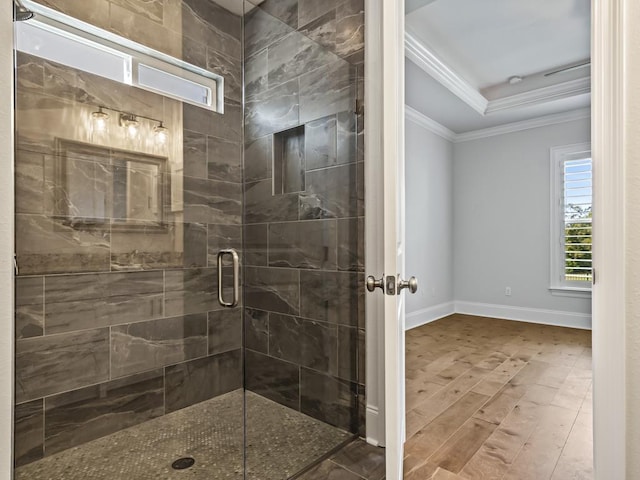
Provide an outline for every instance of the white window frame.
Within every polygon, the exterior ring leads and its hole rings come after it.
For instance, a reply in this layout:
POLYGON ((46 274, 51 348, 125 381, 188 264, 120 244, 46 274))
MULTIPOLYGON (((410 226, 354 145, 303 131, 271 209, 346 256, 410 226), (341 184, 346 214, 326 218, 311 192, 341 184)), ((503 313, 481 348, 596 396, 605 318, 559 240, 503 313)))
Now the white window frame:
POLYGON ((554 295, 591 298, 591 284, 584 285, 587 282, 569 281, 565 280, 565 251, 564 232, 565 228, 564 217, 564 165, 566 161, 591 158, 591 144, 587 142, 578 144, 554 147, 550 148, 551 169, 551 176, 550 249, 550 291, 554 295))

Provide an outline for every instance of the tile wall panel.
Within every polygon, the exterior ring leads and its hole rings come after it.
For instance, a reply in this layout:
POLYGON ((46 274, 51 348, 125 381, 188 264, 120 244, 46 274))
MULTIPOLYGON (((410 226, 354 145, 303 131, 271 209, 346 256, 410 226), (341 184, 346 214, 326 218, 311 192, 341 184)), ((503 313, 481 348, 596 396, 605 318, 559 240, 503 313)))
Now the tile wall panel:
POLYGON ((267 0, 245 17, 245 68, 246 76, 244 217, 243 215, 246 303, 244 325, 247 354, 247 387, 273 400, 344 429, 363 432, 364 417, 356 412, 364 404, 364 277, 364 189, 363 118, 364 2, 360 0, 267 0), (303 155, 289 158, 298 166, 276 161, 278 142, 295 128, 296 135, 304 144, 303 155), (283 194, 282 179, 289 170, 302 173, 302 191, 283 194))
MULTIPOLYGON (((221 247, 241 250, 243 213, 242 17, 228 11, 209 0, 36 0, 52 8, 224 76, 224 114, 218 114, 24 54, 17 54, 16 169, 16 248, 20 274, 16 281, 16 465, 20 465, 241 387, 242 310, 222 311, 217 301, 216 253, 221 247), (132 195, 145 184, 128 187, 127 180, 144 170, 134 163, 120 164, 116 151, 161 158, 156 189, 147 198, 159 198, 156 209, 133 203, 132 195), (139 141, 130 141, 121 133, 116 110, 161 120, 169 130, 169 141, 162 147, 147 136, 155 124, 140 117, 141 133, 139 141), (110 127, 106 133, 96 134, 91 127, 91 115, 100 105, 108 107, 110 127), (59 147, 59 140, 73 141, 77 148, 64 154, 59 147), (128 210, 117 203, 125 197, 128 210), (130 218, 123 224, 122 211, 130 218)), ((256 180, 269 178, 266 161, 254 173, 256 180)))

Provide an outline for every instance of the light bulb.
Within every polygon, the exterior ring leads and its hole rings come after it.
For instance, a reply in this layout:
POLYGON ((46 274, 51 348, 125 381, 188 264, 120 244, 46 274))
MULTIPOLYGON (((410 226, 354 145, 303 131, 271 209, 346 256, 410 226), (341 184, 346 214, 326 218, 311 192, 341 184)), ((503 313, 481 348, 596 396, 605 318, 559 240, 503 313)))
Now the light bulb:
POLYGON ((135 116, 131 114, 120 114, 120 125, 125 128, 126 135, 130 140, 134 140, 138 137, 140 125, 135 116))
POLYGON ((92 123, 93 131, 97 133, 101 133, 107 131, 109 115, 103 111, 101 106, 98 111, 92 113, 92 123))
POLYGON ((160 124, 154 128, 154 133, 156 141, 159 145, 165 145, 167 142, 169 136, 169 132, 167 128, 163 126, 164 125, 161 121, 160 124))

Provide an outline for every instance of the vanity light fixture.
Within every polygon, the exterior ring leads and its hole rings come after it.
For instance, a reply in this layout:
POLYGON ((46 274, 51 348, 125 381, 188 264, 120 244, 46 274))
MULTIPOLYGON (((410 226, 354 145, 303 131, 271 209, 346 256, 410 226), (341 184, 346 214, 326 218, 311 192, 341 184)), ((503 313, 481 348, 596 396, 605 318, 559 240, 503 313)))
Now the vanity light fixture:
POLYGON ((90 118, 92 133, 103 136, 109 133, 109 121, 111 117, 106 111, 111 111, 117 113, 118 124, 123 130, 125 137, 129 140, 137 140, 141 132, 146 130, 142 128, 141 120, 145 120, 156 124, 152 129, 150 125, 147 131, 152 131, 156 143, 160 146, 166 145, 169 139, 170 135, 169 129, 165 126, 164 121, 157 119, 119 110, 104 106, 98 106, 98 110, 92 112, 90 118))

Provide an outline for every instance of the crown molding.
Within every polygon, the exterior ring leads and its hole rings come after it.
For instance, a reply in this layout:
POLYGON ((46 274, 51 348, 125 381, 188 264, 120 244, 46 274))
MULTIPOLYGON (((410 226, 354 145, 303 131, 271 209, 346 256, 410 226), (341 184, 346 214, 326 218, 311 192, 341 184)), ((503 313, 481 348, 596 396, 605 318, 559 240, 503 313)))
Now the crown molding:
POLYGON ((457 134, 441 124, 422 113, 405 104, 405 115, 406 119, 445 139, 454 143, 459 143, 526 130, 548 126, 577 120, 590 118, 591 114, 591 108, 586 108, 578 109, 560 113, 548 115, 536 118, 478 130, 457 134))
POLYGON ((476 111, 484 116, 488 106, 488 101, 481 93, 436 56, 434 53, 407 31, 405 34, 405 56, 412 61, 428 74, 476 111))
POLYGON ((573 97, 579 95, 591 93, 591 77, 588 77, 576 79, 514 95, 489 101, 485 114, 489 114, 510 109, 535 105, 551 101, 573 97))
POLYGON ((510 96, 493 100, 489 100, 485 97, 473 86, 444 62, 431 50, 410 32, 405 31, 405 56, 412 61, 420 68, 481 115, 485 116, 492 113, 532 106, 589 93, 591 92, 591 76, 536 89, 510 96))
POLYGON ((459 143, 495 136, 531 129, 563 123, 576 120, 591 118, 591 108, 582 108, 571 111, 548 115, 536 118, 483 129, 468 132, 460 134, 456 134, 454 142, 459 143))
POLYGON ((456 142, 457 134, 434 120, 409 106, 405 104, 405 113, 406 119, 445 139, 452 142, 456 142))

